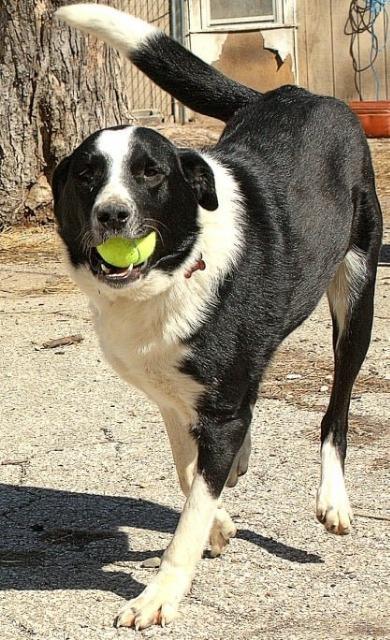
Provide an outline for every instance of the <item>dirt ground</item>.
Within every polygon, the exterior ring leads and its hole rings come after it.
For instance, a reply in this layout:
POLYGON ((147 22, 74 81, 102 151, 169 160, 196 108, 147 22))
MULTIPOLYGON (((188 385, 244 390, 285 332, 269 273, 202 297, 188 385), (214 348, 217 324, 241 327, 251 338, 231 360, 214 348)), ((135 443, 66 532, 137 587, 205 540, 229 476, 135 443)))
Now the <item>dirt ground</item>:
MULTIPOLYGON (((190 594, 182 604, 180 617, 166 629, 151 628, 142 632, 112 628, 112 619, 125 600, 137 594, 155 571, 141 566, 145 559, 161 555, 173 532, 183 503, 159 412, 138 393, 124 385, 103 361, 91 325, 86 301, 67 278, 52 228, 12 231, 0 237, 0 376, 2 393, 0 421, 0 640, 106 640, 137 637, 208 640, 361 640, 390 638, 389 609, 389 428, 390 204, 390 141, 372 141, 371 145, 378 179, 378 190, 385 215, 385 237, 378 277, 375 320, 371 347, 352 396, 347 474, 347 485, 355 515, 353 534, 340 538, 327 534, 314 517, 315 494, 319 476, 319 424, 329 396, 332 373, 331 324, 326 304, 323 300, 311 318, 283 344, 266 377, 254 417, 252 458, 249 472, 234 489, 225 491, 225 502, 238 526, 238 534, 222 559, 202 559, 190 594), (69 335, 82 336, 68 344, 46 342, 69 335)), ((163 127, 164 132, 181 144, 207 145, 218 137, 216 128, 163 127)))

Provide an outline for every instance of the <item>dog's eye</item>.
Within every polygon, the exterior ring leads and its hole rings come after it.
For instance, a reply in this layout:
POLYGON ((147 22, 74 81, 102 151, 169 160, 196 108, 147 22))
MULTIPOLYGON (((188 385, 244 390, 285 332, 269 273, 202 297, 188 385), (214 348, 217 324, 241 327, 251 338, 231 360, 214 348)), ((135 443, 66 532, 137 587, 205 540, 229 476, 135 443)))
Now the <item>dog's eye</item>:
POLYGON ((159 174, 160 173, 158 167, 153 165, 149 165, 151 166, 146 166, 144 170, 144 176, 147 177, 152 177, 159 174))
POLYGON ((81 167, 76 176, 79 181, 84 184, 89 182, 94 181, 101 175, 101 169, 97 166, 92 164, 88 164, 81 167))
POLYGON ((86 180, 94 176, 94 170, 92 166, 84 166, 78 173, 78 178, 80 178, 82 180, 86 180))
POLYGON ((144 174, 143 174, 146 185, 150 187, 155 187, 161 184, 165 178, 165 174, 161 173, 160 169, 156 166, 150 165, 152 166, 146 166, 144 170, 144 174))

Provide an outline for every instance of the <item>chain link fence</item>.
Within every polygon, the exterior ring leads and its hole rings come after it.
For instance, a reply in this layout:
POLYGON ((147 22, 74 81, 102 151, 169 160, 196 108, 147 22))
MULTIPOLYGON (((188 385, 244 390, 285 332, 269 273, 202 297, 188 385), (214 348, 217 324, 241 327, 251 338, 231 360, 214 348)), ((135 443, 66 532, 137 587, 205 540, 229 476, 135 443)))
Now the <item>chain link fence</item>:
MULTIPOLYGON (((124 60, 121 66, 125 90, 128 96, 130 111, 135 120, 153 125, 159 122, 166 122, 173 121, 173 102, 171 97, 152 82, 131 63, 124 60)), ((170 0, 118 0, 114 3, 117 8, 143 19, 152 24, 156 25, 169 35, 170 31, 170 0)))

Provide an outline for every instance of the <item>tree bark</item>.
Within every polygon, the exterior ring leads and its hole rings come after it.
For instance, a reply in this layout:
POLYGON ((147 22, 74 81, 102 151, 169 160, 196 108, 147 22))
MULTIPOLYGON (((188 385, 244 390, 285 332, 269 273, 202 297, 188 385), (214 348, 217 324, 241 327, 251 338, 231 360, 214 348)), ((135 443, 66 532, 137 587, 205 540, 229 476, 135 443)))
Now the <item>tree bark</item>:
POLYGON ((56 0, 1 0, 0 5, 0 230, 23 220, 38 221, 51 217, 51 194, 49 186, 52 173, 58 161, 68 153, 88 135, 99 128, 129 122, 131 118, 127 97, 124 90, 118 54, 91 38, 65 27, 53 18, 53 12, 64 2, 56 0))

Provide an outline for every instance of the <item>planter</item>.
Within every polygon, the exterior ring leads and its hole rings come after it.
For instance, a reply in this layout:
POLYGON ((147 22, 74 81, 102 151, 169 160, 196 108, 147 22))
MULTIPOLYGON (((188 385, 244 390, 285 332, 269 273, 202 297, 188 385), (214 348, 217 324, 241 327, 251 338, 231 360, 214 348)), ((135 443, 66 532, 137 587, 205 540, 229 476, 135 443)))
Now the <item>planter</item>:
POLYGON ((350 107, 358 117, 366 134, 367 137, 376 137, 374 138, 390 137, 390 101, 354 101, 349 103, 350 107))

